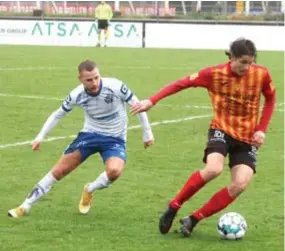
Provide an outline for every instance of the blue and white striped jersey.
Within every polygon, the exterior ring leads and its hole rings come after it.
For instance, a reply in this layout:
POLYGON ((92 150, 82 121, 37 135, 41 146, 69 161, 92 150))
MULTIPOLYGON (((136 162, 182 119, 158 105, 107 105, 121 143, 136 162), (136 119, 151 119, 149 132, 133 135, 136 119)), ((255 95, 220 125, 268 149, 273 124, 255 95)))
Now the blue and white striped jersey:
MULTIPOLYGON (((126 103, 132 105, 139 101, 137 97, 133 94, 123 82, 114 78, 101 78, 99 92, 95 95, 90 94, 84 87, 82 83, 71 91, 59 109, 55 111, 48 117, 39 133, 34 140, 41 142, 50 131, 55 127, 58 122, 76 106, 80 106, 84 111, 85 115, 85 119, 83 127, 81 131, 86 132, 95 132, 102 135, 120 138, 126 141, 127 137, 127 129, 128 119, 126 109, 126 103)), ((143 131, 143 141, 147 142, 154 139, 146 112, 142 112, 137 115, 141 124, 143 131)))
POLYGON ((62 105, 62 108, 66 113, 72 110, 74 106, 80 106, 84 110, 85 116, 85 122, 82 131, 87 132, 94 132, 108 136, 119 137, 126 140, 126 132, 128 120, 126 109, 126 103, 132 98, 133 94, 123 82, 114 78, 102 78, 100 83, 99 92, 95 96, 87 92, 82 84, 71 91, 62 105))

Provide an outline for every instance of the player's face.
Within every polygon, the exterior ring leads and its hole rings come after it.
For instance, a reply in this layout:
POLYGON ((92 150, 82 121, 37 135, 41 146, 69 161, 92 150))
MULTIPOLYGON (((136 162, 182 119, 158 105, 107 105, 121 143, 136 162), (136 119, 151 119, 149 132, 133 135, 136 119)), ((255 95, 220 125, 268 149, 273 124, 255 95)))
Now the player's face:
POLYGON ((95 68, 91 71, 83 71, 79 73, 79 79, 86 89, 92 94, 97 94, 99 90, 100 86, 100 82, 101 78, 98 68, 95 68))
POLYGON ((254 62, 255 58, 256 57, 252 56, 245 55, 237 58, 235 57, 232 58, 231 67, 234 72, 241 76, 245 74, 251 64, 254 62))

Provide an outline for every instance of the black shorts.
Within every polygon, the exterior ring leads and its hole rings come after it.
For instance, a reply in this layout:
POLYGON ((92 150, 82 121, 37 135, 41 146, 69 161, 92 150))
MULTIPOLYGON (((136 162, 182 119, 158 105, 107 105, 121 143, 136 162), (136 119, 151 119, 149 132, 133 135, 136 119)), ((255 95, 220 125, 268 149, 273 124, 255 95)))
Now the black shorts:
POLYGON ((256 171, 257 151, 257 147, 233 138, 222 131, 217 129, 210 129, 208 133, 208 139, 207 146, 204 152, 204 156, 203 160, 206 164, 207 156, 212 153, 220 153, 226 157, 229 153, 229 167, 231 168, 236 165, 243 164, 247 165, 252 168, 255 173, 256 171))
POLYGON ((109 25, 108 20, 98 20, 98 29, 103 30, 107 29, 109 25))

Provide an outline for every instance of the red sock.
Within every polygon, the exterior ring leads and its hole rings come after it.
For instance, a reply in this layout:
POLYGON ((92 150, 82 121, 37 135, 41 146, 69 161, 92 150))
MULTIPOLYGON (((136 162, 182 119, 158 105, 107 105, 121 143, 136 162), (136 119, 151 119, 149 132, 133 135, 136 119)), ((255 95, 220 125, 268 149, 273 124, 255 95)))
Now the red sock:
POLYGON ((227 187, 225 187, 213 195, 213 197, 205 204, 202 207, 192 214, 197 220, 201 220, 202 219, 210 216, 220 211, 225 208, 231 203, 233 202, 235 198, 232 198, 229 193, 227 187))
POLYGON ((199 190, 204 186, 205 182, 202 178, 200 172, 201 171, 196 171, 191 175, 181 190, 176 196, 169 204, 170 207, 176 210, 179 210, 183 203, 189 199, 191 197, 199 190))

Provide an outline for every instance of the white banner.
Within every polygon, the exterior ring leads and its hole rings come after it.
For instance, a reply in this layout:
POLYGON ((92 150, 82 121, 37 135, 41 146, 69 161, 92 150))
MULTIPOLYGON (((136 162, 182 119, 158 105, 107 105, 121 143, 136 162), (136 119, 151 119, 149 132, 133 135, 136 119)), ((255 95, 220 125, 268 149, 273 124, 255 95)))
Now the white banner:
MULTIPOLYGON (((194 24, 153 23, 146 23, 145 47, 150 48, 170 48, 193 49, 227 49, 232 41, 240 37, 244 37, 253 40, 256 44, 258 50, 271 50, 284 51, 285 37, 284 26, 234 25, 216 25, 194 24)), ((0 44, 44 45, 67 46, 96 46, 98 37, 97 34, 97 26, 95 22, 51 21, 36 21, 0 20, 0 44)), ((110 37, 108 41, 108 46, 115 47, 142 47, 142 23, 122 22, 112 22, 110 28, 110 37)))
POLYGON ((269 50, 284 51, 285 43, 285 38, 284 26, 275 26, 243 25, 215 25, 193 24, 153 23, 146 23, 146 30, 145 47, 159 48, 202 49, 227 49, 232 41, 240 37, 244 37, 251 40, 255 43, 258 50, 269 50))
MULTIPOLYGON (((44 45, 67 46, 94 46, 98 43, 97 26, 96 22, 84 22, 62 21, 16 21, 0 20, 0 44, 10 44, 33 45, 44 45)), ((107 45, 111 47, 142 47, 142 23, 120 22, 112 22, 110 26, 110 36, 108 40, 107 45)))

